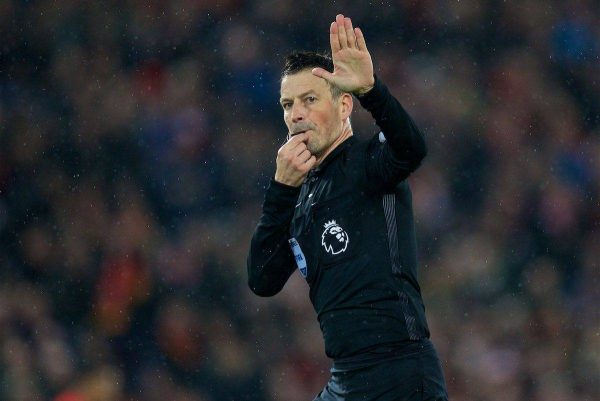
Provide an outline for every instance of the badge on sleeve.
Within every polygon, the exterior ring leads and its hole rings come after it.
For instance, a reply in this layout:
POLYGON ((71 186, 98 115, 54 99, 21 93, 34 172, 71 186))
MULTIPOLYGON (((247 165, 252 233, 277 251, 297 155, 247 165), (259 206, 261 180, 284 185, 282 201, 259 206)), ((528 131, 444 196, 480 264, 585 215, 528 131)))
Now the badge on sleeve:
POLYGON ((302 276, 305 278, 307 277, 307 265, 305 257, 301 249, 299 244, 296 239, 292 237, 288 240, 292 249, 295 259, 298 268, 302 276))

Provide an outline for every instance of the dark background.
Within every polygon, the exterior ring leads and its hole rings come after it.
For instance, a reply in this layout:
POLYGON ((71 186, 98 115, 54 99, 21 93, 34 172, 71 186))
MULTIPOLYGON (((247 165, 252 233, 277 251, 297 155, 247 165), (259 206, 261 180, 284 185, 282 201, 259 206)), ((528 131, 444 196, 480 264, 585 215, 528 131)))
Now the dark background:
MULTIPOLYGON (((108 401, 311 400, 327 381, 329 365, 304 281, 296 272, 282 293, 269 300, 255 297, 246 286, 245 257, 278 149, 287 134, 278 102, 279 76, 283 56, 293 49, 329 51, 328 27, 338 11, 350 16, 364 33, 378 74, 412 115, 425 134, 430 153, 421 168, 409 179, 414 197, 422 290, 433 340, 442 359, 451 400, 562 401, 600 399, 600 200, 600 3, 593 1, 426 1, 378 2, 356 1, 146 1, 0 0, 0 400, 108 401)), ((379 131, 357 102, 352 120, 356 135, 365 138, 379 131)))

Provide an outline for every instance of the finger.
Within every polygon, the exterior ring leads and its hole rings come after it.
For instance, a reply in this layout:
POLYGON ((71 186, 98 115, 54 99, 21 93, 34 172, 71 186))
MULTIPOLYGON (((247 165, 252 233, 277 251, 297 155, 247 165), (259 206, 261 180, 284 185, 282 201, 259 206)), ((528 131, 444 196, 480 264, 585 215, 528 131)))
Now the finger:
POLYGON ((293 136, 291 132, 288 132, 288 138, 289 138, 286 143, 285 142, 281 148, 281 149, 286 151, 289 149, 294 149, 298 144, 303 142, 306 141, 306 137, 305 139, 306 134, 298 134, 294 135, 293 136))
POLYGON ((348 46, 350 48, 357 48, 356 39, 352 25, 351 19, 347 17, 344 20, 344 24, 347 36, 348 46))
POLYGON ((278 153, 278 157, 286 158, 291 160, 291 159, 296 157, 306 149, 307 149, 306 145, 302 138, 306 134, 297 134, 291 138, 279 149, 278 153))
POLYGON ((307 149, 307 147, 305 143, 304 142, 300 142, 291 148, 290 151, 291 152, 293 156, 297 156, 307 149))
POLYGON ((358 47, 359 50, 363 51, 367 51, 367 48, 364 36, 360 28, 356 27, 354 30, 358 47))
POLYGON ((302 133, 294 135, 291 133, 287 133, 290 138, 284 146, 286 146, 292 149, 299 143, 301 143, 307 140, 307 135, 306 133, 302 133))
POLYGON ((312 74, 316 76, 324 79, 328 81, 329 82, 333 82, 334 78, 334 75, 330 72, 322 68, 316 67, 318 68, 314 68, 311 70, 312 74))
POLYGON ((316 158, 314 155, 310 155, 312 156, 304 163, 303 162, 303 166, 306 166, 309 170, 315 166, 316 162, 316 158))
POLYGON ((330 42, 332 54, 340 50, 341 48, 339 40, 338 33, 337 23, 335 21, 331 23, 330 30, 330 42))
POLYGON ((342 49, 344 49, 348 47, 348 43, 346 31, 344 24, 344 16, 340 14, 339 13, 336 17, 336 21, 338 32, 339 41, 342 49))
POLYGON ((306 163, 312 156, 311 152, 307 149, 305 149, 297 156, 301 163, 302 164, 306 163))

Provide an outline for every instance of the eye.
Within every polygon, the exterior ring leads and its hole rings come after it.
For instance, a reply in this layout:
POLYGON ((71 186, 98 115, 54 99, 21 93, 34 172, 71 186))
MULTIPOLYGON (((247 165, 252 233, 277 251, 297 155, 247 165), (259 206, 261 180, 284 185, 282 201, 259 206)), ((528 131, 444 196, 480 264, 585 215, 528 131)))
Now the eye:
POLYGON ((281 105, 284 110, 287 110, 291 108, 291 103, 289 102, 285 102, 281 104, 281 105))
POLYGON ((317 100, 315 96, 308 96, 306 99, 307 102, 309 103, 313 103, 317 100))

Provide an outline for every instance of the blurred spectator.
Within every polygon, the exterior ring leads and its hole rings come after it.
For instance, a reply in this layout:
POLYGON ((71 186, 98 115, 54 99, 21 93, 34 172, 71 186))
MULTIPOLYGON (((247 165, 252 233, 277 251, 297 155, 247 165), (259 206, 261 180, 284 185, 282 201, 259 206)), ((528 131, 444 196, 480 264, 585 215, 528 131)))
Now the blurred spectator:
MULTIPOLYGON (((600 400, 600 234, 600 90, 597 79, 600 54, 600 5, 592 0, 501 2, 454 1, 306 3, 307 8, 279 1, 102 1, 0 1, 0 396, 0 400, 115 401, 311 400, 327 381, 330 362, 323 358, 321 333, 307 296, 307 284, 296 274, 274 301, 254 297, 246 287, 245 254, 277 151, 286 136, 278 103, 280 61, 292 49, 328 50, 328 24, 338 11, 351 16, 365 32, 377 71, 425 131, 430 153, 411 181, 420 253, 420 277, 434 343, 440 353, 452 400, 600 400)), ((377 132, 368 113, 356 109, 352 124, 362 138, 377 132)))

